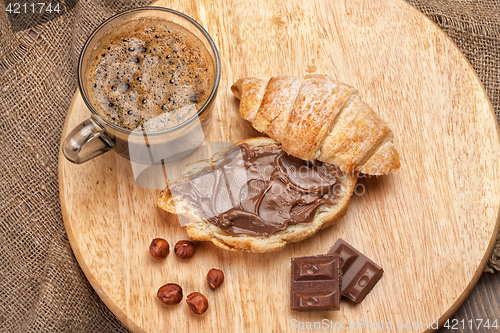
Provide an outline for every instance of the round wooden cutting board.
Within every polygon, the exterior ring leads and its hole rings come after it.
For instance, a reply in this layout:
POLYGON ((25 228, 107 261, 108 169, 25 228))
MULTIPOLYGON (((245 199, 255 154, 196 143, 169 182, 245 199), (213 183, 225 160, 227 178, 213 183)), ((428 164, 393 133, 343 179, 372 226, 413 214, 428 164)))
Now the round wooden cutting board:
MULTIPOLYGON (((253 76, 265 79, 280 74, 302 76, 309 73, 327 74, 359 89, 362 96, 389 124, 395 134, 395 141, 402 158, 402 169, 387 176, 362 178, 345 217, 333 226, 304 241, 290 245, 280 252, 263 254, 231 252, 217 248, 210 243, 199 243, 196 254, 190 261, 182 262, 172 253, 164 261, 153 261, 148 252, 150 241, 157 236, 170 241, 172 252, 175 241, 188 238, 176 216, 160 211, 154 204, 160 190, 142 188, 136 184, 130 163, 112 151, 81 165, 71 164, 60 154, 59 171, 61 205, 67 233, 76 257, 92 286, 116 316, 135 332, 289 332, 303 328, 340 330, 348 332, 379 332, 391 327, 406 332, 424 332, 450 317, 465 299, 482 273, 498 232, 500 197, 500 147, 498 127, 491 106, 473 69, 447 36, 429 20, 402 0, 347 0, 325 1, 275 0, 235 1, 217 0, 173 1, 157 3, 185 13, 200 22, 214 38, 222 60, 222 76, 208 142, 233 142, 259 135, 248 123, 237 115, 238 103, 228 88, 240 77, 253 76), (290 258, 300 256, 325 254, 340 236, 384 268, 384 276, 360 305, 342 300, 340 312, 298 313, 290 310, 290 258), (210 303, 208 311, 200 316, 191 315, 185 302, 172 307, 163 306, 156 298, 158 288, 169 281, 182 285, 184 296, 196 290, 206 295, 210 303), (205 275, 213 267, 222 269, 227 277, 222 287, 214 291, 208 288, 205 275)), ((77 92, 68 114, 63 135, 90 115, 77 92)))

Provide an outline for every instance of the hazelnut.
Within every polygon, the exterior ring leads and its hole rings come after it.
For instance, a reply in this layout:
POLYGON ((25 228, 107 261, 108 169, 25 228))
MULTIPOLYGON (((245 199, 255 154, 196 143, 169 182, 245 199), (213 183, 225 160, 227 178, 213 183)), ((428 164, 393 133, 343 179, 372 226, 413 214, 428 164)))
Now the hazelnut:
POLYGON ((182 292, 182 288, 178 285, 174 283, 168 283, 159 288, 157 294, 158 299, 164 304, 167 305, 173 305, 177 304, 182 300, 183 296, 182 292))
POLYGON ((150 255, 155 259, 159 259, 158 260, 166 258, 169 253, 169 243, 164 239, 160 238, 156 238, 154 239, 153 239, 150 245, 149 250, 150 255))
POLYGON ((181 240, 176 243, 174 250, 175 254, 181 259, 189 259, 194 255, 195 251, 195 245, 193 242, 186 240, 181 240))
POLYGON ((224 281, 224 274, 221 270, 213 268, 208 272, 207 277, 207 281, 209 285, 209 287, 213 290, 221 286, 224 281))
POLYGON ((188 305, 191 312, 195 314, 201 314, 205 312, 207 310, 208 306, 208 301, 206 297, 202 294, 198 292, 194 292, 190 294, 187 297, 186 301, 188 305))

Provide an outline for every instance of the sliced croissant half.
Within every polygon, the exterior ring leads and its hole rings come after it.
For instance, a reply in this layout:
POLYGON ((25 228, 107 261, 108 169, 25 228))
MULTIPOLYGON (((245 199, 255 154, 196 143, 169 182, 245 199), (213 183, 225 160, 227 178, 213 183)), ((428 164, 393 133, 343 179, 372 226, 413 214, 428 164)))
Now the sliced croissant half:
MULTIPOLYGON (((243 229, 238 220, 228 217, 222 225, 213 221, 215 216, 231 216, 230 211, 248 209, 240 200, 244 196, 243 189, 250 188, 245 186, 240 188, 237 184, 243 182, 249 185, 255 180, 256 171, 251 164, 245 164, 242 170, 235 170, 232 165, 239 159, 228 161, 228 153, 232 148, 213 155, 211 160, 204 160, 191 164, 184 170, 182 178, 163 190, 157 199, 157 206, 165 211, 187 217, 190 221, 186 226, 186 231, 191 239, 199 241, 210 241, 219 248, 237 251, 249 251, 259 253, 280 250, 289 243, 300 241, 312 236, 322 229, 332 225, 341 219, 346 212, 357 180, 358 172, 350 173, 339 171, 337 167, 327 166, 322 171, 334 171, 328 174, 322 173, 321 178, 335 180, 333 187, 335 196, 332 202, 318 205, 310 212, 306 221, 296 221, 270 233, 253 232, 257 229, 243 229), (188 182, 197 183, 204 191, 194 190, 188 187, 191 191, 181 196, 180 191, 188 182), (197 199, 205 204, 196 204, 197 199), (207 210, 213 213, 207 215, 207 210)), ((276 196, 277 201, 270 200, 268 207, 275 207, 275 214, 268 214, 264 224, 258 221, 253 225, 260 229, 279 225, 279 218, 289 214, 287 208, 278 204, 280 191, 275 191, 269 184, 255 192, 262 195, 262 201, 254 207, 263 207, 265 199, 276 196)), ((245 140, 235 144, 235 147, 244 146, 252 153, 257 153, 260 149, 273 148, 277 149, 282 146, 271 138, 259 137, 245 140)), ((288 204, 292 208, 289 217, 296 211, 302 210, 303 201, 315 193, 315 184, 311 183, 306 192, 288 204)), ((298 186, 270 175, 278 182, 285 182, 281 188, 285 192, 289 192, 298 186)), ((243 215, 243 220, 252 221, 253 217, 243 215)), ((303 168, 295 169, 300 175, 304 172, 303 168)), ((257 215, 264 216, 258 208, 256 212, 251 209, 257 215)), ((333 194, 329 190, 326 195, 333 194)))
POLYGON ((231 90, 240 101, 239 114, 251 123, 255 129, 268 135, 281 144, 286 152, 304 160, 317 160, 335 165, 345 172, 357 171, 372 175, 385 175, 400 168, 400 158, 393 141, 393 133, 384 120, 368 105, 360 97, 356 89, 324 75, 308 75, 303 78, 288 76, 276 76, 267 81, 252 77, 240 79, 232 85, 231 90))

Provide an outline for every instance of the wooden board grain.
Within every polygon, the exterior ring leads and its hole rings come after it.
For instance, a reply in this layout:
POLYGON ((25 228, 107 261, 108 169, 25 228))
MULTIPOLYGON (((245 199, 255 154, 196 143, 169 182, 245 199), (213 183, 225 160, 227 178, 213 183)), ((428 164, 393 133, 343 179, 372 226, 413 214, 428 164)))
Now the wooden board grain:
MULTIPOLYGON (((197 331, 240 332, 294 331, 302 326, 320 324, 350 332, 379 332, 381 323, 389 323, 407 332, 423 332, 429 330, 429 322, 443 321, 457 310, 481 275, 499 227, 500 187, 499 157, 500 147, 498 127, 491 106, 474 71, 449 38, 424 16, 401 0, 346 0, 328 1, 270 0, 242 1, 210 0, 171 1, 157 3, 186 13, 201 23, 213 37, 222 58, 222 78, 215 107, 214 120, 207 142, 233 142, 258 135, 251 125, 237 116, 238 103, 228 89, 239 77, 250 76, 265 78, 280 74, 303 76, 308 73, 325 73, 359 89, 364 99, 390 124, 402 159, 402 169, 388 176, 363 178, 344 218, 335 225, 304 241, 290 245, 280 252, 264 254, 230 252, 219 249, 208 243, 200 243, 195 258, 183 263, 172 254, 165 261, 157 262, 150 258, 148 248, 152 238, 163 237, 172 244, 187 237, 176 216, 162 212, 154 205, 158 190, 147 190, 136 186, 130 163, 111 151, 83 165, 73 165, 60 156, 59 169, 61 205, 66 228, 74 253, 91 284, 110 309, 134 332, 193 332, 197 331), (289 309, 290 257, 324 254, 340 236, 383 266, 386 273, 370 295, 359 306, 343 300, 340 312, 296 313, 289 309), (190 314, 185 302, 170 308, 160 305, 156 298, 156 290, 168 281, 180 284, 186 294, 198 290, 209 298, 210 307, 204 315, 196 317, 190 314), (210 291, 205 280, 206 272, 213 267, 222 268, 227 278, 220 290, 210 291)), ((63 135, 90 115, 77 92, 68 114, 63 135)))

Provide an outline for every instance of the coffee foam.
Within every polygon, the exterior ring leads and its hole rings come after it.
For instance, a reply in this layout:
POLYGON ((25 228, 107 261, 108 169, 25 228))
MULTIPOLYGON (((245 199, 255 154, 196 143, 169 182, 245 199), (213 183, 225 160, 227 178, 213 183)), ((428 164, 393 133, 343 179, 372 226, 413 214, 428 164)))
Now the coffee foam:
POLYGON ((215 81, 215 68, 209 53, 201 41, 191 32, 177 24, 157 18, 142 18, 125 23, 102 37, 97 46, 91 53, 91 59, 85 73, 88 84, 86 88, 91 104, 105 118, 119 126, 130 130, 141 129, 148 131, 156 131, 172 127, 182 123, 195 114, 207 101, 215 81), (161 122, 150 121, 161 115, 161 122), (150 128, 148 124, 156 124, 150 128))

